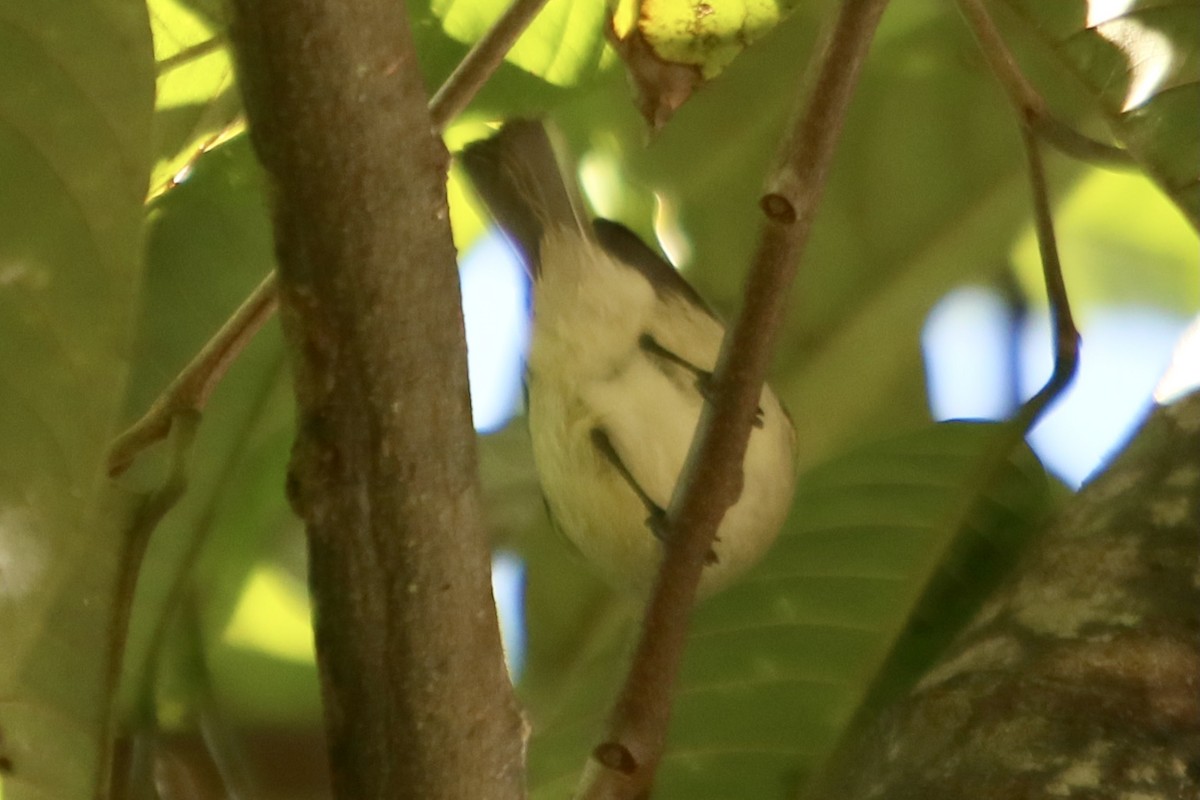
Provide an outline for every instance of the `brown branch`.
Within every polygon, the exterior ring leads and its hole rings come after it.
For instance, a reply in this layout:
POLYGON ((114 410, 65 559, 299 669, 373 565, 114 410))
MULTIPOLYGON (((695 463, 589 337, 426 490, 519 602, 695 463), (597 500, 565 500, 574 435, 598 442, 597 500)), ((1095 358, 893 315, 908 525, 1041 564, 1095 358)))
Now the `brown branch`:
POLYGON ((756 257, 749 272, 742 311, 725 341, 714 379, 712 402, 701 419, 687 469, 671 507, 667 551, 643 623, 641 635, 625 685, 615 705, 605 741, 596 748, 583 777, 577 798, 631 798, 648 796, 665 745, 674 684, 682 658, 696 588, 720 520, 741 493, 741 466, 774 343, 851 98, 886 0, 848 0, 841 5, 832 33, 815 63, 816 77, 806 106, 782 152, 781 163, 769 183, 762 204, 766 216, 756 257))
POLYGON ((980 0, 958 0, 958 5, 977 41, 988 65, 1022 118, 1044 140, 1064 153, 1084 161, 1100 165, 1130 166, 1134 163, 1131 155, 1122 148, 1094 140, 1060 120, 1051 113, 1046 102, 1025 76, 987 11, 980 0))
POLYGON ((240 306, 164 391, 141 418, 113 441, 108 454, 107 467, 110 477, 118 476, 128 468, 139 452, 167 436, 179 413, 198 412, 204 408, 211 394, 232 363, 276 310, 275 274, 271 272, 265 277, 240 306))
MULTIPOLYGON (((1080 338, 1074 323, 1062 272, 1050 206, 1049 191, 1031 110, 1010 95, 1014 109, 1019 116, 1023 147, 1028 161, 1035 227, 1052 321, 1054 344, 1054 364, 1051 376, 1040 390, 1020 407, 1009 422, 999 429, 992 444, 973 467, 969 485, 981 486, 991 483, 1008 461, 1014 449, 1074 378, 1078 367, 1080 338)), ((845 786, 858 780, 862 762, 863 740, 876 746, 871 727, 879 728, 877 721, 861 715, 843 731, 838 747, 806 789, 804 797, 814 800, 847 796, 845 786)), ((895 781, 892 795, 908 797, 928 797, 928 790, 922 789, 905 794, 911 787, 903 781, 895 781)), ((973 496, 964 499, 956 517, 965 520, 979 499, 973 496)), ((978 792, 965 791, 948 796, 974 796, 978 792)), ((925 733, 917 730, 912 737, 921 738, 925 733)), ((870 791, 878 791, 878 786, 873 783, 870 791)), ((1017 291, 1010 286, 1009 293, 1017 291)))
POLYGON ((465 339, 454 250, 447 221, 446 152, 431 120, 404 4, 386 0, 327 3, 311 0, 235 0, 232 31, 253 144, 272 182, 281 320, 292 360, 298 415, 297 436, 288 478, 289 497, 306 524, 315 637, 335 798, 447 799, 524 797, 523 724, 504 665, 490 582, 490 544, 483 518, 467 380, 465 339))
MULTIPOLYGON (((203 410, 209 397, 231 364, 276 310, 274 271, 265 276, 259 285, 193 359, 186 365, 141 418, 115 440, 110 448, 107 465, 110 477, 122 474, 141 451, 166 437, 177 414, 203 410)), ((435 130, 440 130, 461 111, 501 64, 508 50, 534 18, 546 0, 515 0, 512 4, 475 45, 429 102, 429 114, 435 130)))

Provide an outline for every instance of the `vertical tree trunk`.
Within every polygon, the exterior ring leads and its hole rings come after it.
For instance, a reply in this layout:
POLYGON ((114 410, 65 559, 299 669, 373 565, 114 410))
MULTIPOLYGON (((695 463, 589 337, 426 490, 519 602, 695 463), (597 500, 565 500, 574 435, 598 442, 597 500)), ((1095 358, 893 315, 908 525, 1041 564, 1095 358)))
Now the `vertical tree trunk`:
POLYGON ((482 517, 469 398, 459 291, 445 197, 446 152, 433 130, 403 4, 392 0, 236 0, 232 30, 253 141, 273 183, 281 313, 295 375, 299 425, 288 482, 290 498, 307 525, 318 659, 336 797, 349 798, 511 798, 523 796, 521 720, 505 670, 490 587, 490 553, 482 517))

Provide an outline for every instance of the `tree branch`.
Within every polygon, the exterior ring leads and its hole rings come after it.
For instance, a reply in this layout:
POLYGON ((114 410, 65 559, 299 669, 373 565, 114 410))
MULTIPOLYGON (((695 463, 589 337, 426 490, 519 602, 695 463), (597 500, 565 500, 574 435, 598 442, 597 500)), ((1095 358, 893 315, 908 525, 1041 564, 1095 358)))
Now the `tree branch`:
POLYGON ((1038 139, 1042 138, 1069 155, 1096 162, 1130 163, 1129 155, 1122 150, 1093 141, 1060 122, 1049 113, 1046 103, 1025 77, 980 0, 958 0, 959 7, 974 35, 992 72, 1005 91, 1019 121, 1023 147, 1028 163, 1033 203, 1032 208, 1046 293, 1053 323, 1054 350, 1053 371, 1046 384, 1030 400, 1023 404, 1013 419, 1014 435, 1024 436, 1074 379, 1079 363, 1080 336, 1072 315, 1057 245, 1047 183, 1038 139))
POLYGON ((335 796, 344 800, 371 798, 518 798, 523 796, 523 723, 505 670, 490 586, 490 547, 483 521, 465 363, 465 340, 445 193, 446 154, 429 116, 404 5, 388 0, 326 3, 315 0, 235 0, 232 30, 253 143, 275 187, 275 223, 281 316, 292 359, 299 425, 288 478, 289 496, 307 526, 316 643, 335 796))
POLYGON ((831 36, 815 62, 815 81, 804 112, 782 150, 781 163, 769 181, 762 205, 766 216, 758 250, 748 276, 742 311, 725 341, 714 377, 712 399, 700 421, 689 461, 670 510, 666 554, 644 618, 640 638, 627 679, 614 708, 606 740, 594 750, 576 796, 583 799, 647 797, 665 746, 674 684, 682 658, 696 588, 721 518, 741 493, 742 464, 776 335, 825 182, 851 97, 886 0, 847 0, 840 8, 831 36))
MULTIPOLYGON (((230 365, 276 310, 276 276, 274 271, 266 275, 254 291, 180 372, 140 419, 118 437, 110 447, 107 466, 110 477, 118 476, 126 470, 141 451, 166 437, 177 415, 187 412, 201 412, 230 365)), ((515 0, 512 4, 473 47, 429 102, 429 114, 436 130, 440 130, 463 109, 501 64, 507 52, 540 11, 546 0, 515 0)), ((224 42, 222 38, 215 37, 202 45, 224 42)))
POLYGON ((277 303, 274 272, 266 276, 241 305, 170 384, 140 419, 113 441, 108 453, 107 467, 110 478, 122 474, 132 463, 138 453, 166 436, 180 414, 198 412, 204 408, 212 392, 240 353, 275 312, 277 303))

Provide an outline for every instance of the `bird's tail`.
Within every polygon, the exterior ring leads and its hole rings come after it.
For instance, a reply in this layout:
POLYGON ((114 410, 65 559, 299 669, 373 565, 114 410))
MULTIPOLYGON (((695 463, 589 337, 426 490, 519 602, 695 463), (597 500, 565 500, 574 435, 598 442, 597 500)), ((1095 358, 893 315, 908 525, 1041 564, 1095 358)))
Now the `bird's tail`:
POLYGON ((545 127, 538 121, 517 119, 507 122, 494 136, 468 145, 461 154, 460 160, 480 197, 488 207, 497 223, 521 251, 531 272, 536 278, 539 262, 539 246, 546 228, 559 227, 587 231, 574 202, 574 193, 564 178, 545 127))

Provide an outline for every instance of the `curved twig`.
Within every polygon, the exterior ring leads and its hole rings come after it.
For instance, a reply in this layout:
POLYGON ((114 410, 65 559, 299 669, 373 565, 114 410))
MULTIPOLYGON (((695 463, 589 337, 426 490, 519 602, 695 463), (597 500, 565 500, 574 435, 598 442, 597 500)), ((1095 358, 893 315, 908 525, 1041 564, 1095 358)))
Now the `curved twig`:
POLYGON ((1080 336, 1072 315, 1059 257, 1050 204, 1048 188, 1038 140, 1042 139, 1066 154, 1095 163, 1130 164, 1132 159, 1126 151, 1090 139, 1051 115, 1044 100, 1024 75, 980 0, 958 0, 959 7, 976 37, 987 63, 1004 90, 1019 119, 1023 146, 1028 162, 1033 204, 1032 209, 1054 335, 1054 368, 1048 382, 1019 409, 1012 421, 1021 435, 1027 433, 1074 378, 1078 368, 1080 336))
POLYGON ((1080 335, 1073 319, 1059 257, 1044 169, 1035 131, 1031 127, 1022 125, 1022 138, 1029 165, 1035 228, 1043 270, 1043 274, 1051 317, 1054 342, 1054 365, 1052 373, 1046 384, 1020 408, 1013 420, 1022 433, 1027 433, 1071 382, 1076 374, 1079 361, 1080 335))

